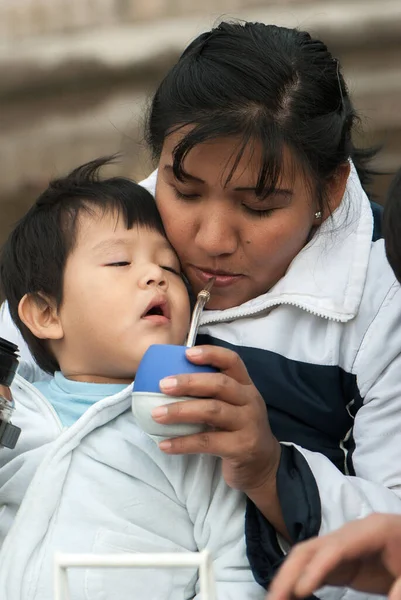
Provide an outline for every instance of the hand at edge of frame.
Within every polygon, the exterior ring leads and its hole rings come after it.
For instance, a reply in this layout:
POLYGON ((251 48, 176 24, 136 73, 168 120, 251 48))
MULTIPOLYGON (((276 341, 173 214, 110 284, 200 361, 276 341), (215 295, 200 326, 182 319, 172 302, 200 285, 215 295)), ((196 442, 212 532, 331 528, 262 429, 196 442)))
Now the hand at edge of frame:
POLYGON ((268 595, 269 600, 285 600, 307 597, 324 585, 346 586, 362 592, 389 595, 389 600, 401 600, 401 516, 375 513, 365 518, 350 522, 332 533, 303 542, 293 547, 270 587, 268 595))

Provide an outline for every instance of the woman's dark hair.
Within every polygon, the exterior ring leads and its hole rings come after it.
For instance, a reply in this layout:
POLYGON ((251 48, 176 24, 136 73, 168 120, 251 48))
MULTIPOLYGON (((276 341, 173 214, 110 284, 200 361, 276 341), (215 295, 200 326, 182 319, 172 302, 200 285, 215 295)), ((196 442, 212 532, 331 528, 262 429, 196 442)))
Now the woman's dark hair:
POLYGON ((227 182, 231 178, 247 144, 258 141, 263 149, 256 193, 263 195, 276 186, 279 177, 284 145, 290 148, 312 183, 320 206, 324 200, 325 184, 341 165, 352 159, 363 185, 369 183, 371 174, 365 164, 374 154, 375 150, 362 150, 354 148, 351 133, 357 117, 349 96, 337 59, 333 58, 324 43, 311 37, 307 32, 259 23, 224 23, 201 35, 190 44, 159 86, 149 110, 146 137, 155 159, 159 158, 166 136, 189 125, 184 136, 174 149, 174 175, 179 179, 183 178, 182 162, 194 146, 208 140, 229 136, 241 139, 227 182))
POLYGON ((389 188, 385 205, 383 217, 383 231, 387 257, 398 281, 401 283, 401 167, 393 179, 389 188))
POLYGON ((153 197, 142 187, 126 178, 114 177, 101 180, 99 174, 100 168, 110 163, 114 157, 104 157, 80 166, 65 177, 52 181, 11 233, 2 250, 0 261, 0 282, 3 294, 8 302, 11 316, 28 345, 33 356, 40 367, 51 374, 60 367, 50 351, 46 340, 37 339, 20 319, 18 313, 19 302, 25 294, 34 294, 37 302, 41 302, 40 293, 53 299, 60 306, 63 296, 63 278, 66 261, 76 242, 79 218, 82 213, 91 215, 98 209, 105 213, 111 212, 122 218, 128 230, 135 225, 147 227, 164 235, 164 228, 153 197))

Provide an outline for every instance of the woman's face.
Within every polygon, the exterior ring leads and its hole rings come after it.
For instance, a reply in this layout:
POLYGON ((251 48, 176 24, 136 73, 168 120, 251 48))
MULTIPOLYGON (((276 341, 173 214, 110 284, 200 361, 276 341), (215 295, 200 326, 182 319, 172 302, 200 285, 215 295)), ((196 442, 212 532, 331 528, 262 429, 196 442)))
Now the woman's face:
POLYGON ((208 308, 220 310, 239 305, 269 290, 286 272, 291 262, 306 243, 314 225, 319 224, 314 215, 317 208, 311 197, 310 186, 306 185, 304 176, 293 169, 290 152, 286 150, 281 176, 274 193, 264 198, 257 197, 255 190, 259 172, 261 150, 255 145, 246 149, 229 183, 226 180, 236 155, 237 142, 232 139, 220 139, 198 145, 191 150, 183 162, 185 181, 176 180, 172 169, 174 149, 183 133, 175 133, 166 138, 161 155, 156 190, 156 199, 169 240, 177 252, 184 270, 195 292, 199 292, 212 275, 216 278, 208 308))

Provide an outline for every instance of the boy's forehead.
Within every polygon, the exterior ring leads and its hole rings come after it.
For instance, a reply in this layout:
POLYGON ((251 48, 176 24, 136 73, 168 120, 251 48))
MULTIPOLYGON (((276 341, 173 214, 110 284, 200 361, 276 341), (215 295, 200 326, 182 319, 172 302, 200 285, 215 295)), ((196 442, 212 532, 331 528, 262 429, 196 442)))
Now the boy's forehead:
POLYGON ((134 226, 132 229, 126 230, 124 235, 118 235, 118 234, 106 237, 100 236, 98 241, 94 240, 94 244, 91 246, 94 251, 111 249, 120 247, 136 245, 145 245, 149 247, 153 247, 158 250, 167 250, 174 251, 167 239, 158 232, 144 227, 138 227, 134 226))
POLYGON ((172 247, 166 237, 160 232, 153 228, 142 225, 135 224, 128 230, 123 218, 115 213, 108 212, 101 214, 99 210, 93 213, 84 213, 79 219, 77 230, 76 246, 84 247, 94 251, 98 251, 133 245, 136 244, 151 246, 156 249, 173 251, 172 247))

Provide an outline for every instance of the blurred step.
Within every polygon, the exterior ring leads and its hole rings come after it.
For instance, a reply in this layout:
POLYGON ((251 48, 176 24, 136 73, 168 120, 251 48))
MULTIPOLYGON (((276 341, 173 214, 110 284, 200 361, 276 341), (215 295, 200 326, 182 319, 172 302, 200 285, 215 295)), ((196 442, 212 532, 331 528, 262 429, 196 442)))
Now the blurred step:
MULTIPOLYGON (((202 14, 118 24, 112 22, 110 26, 71 30, 67 35, 48 35, 24 38, 15 43, 4 38, 0 46, 0 92, 3 96, 27 89, 57 85, 80 78, 88 83, 101 76, 112 79, 137 73, 142 74, 147 70, 163 69, 175 59, 191 39, 221 19, 222 12, 206 11, 202 14)), ((266 1, 262 6, 243 8, 244 2, 237 2, 241 7, 223 14, 224 18, 238 18, 300 27, 315 33, 337 52, 351 51, 359 47, 377 49, 396 46, 400 50, 401 30, 401 2, 397 0, 362 0, 331 2, 321 0, 314 2, 275 2, 266 9, 266 1)))

